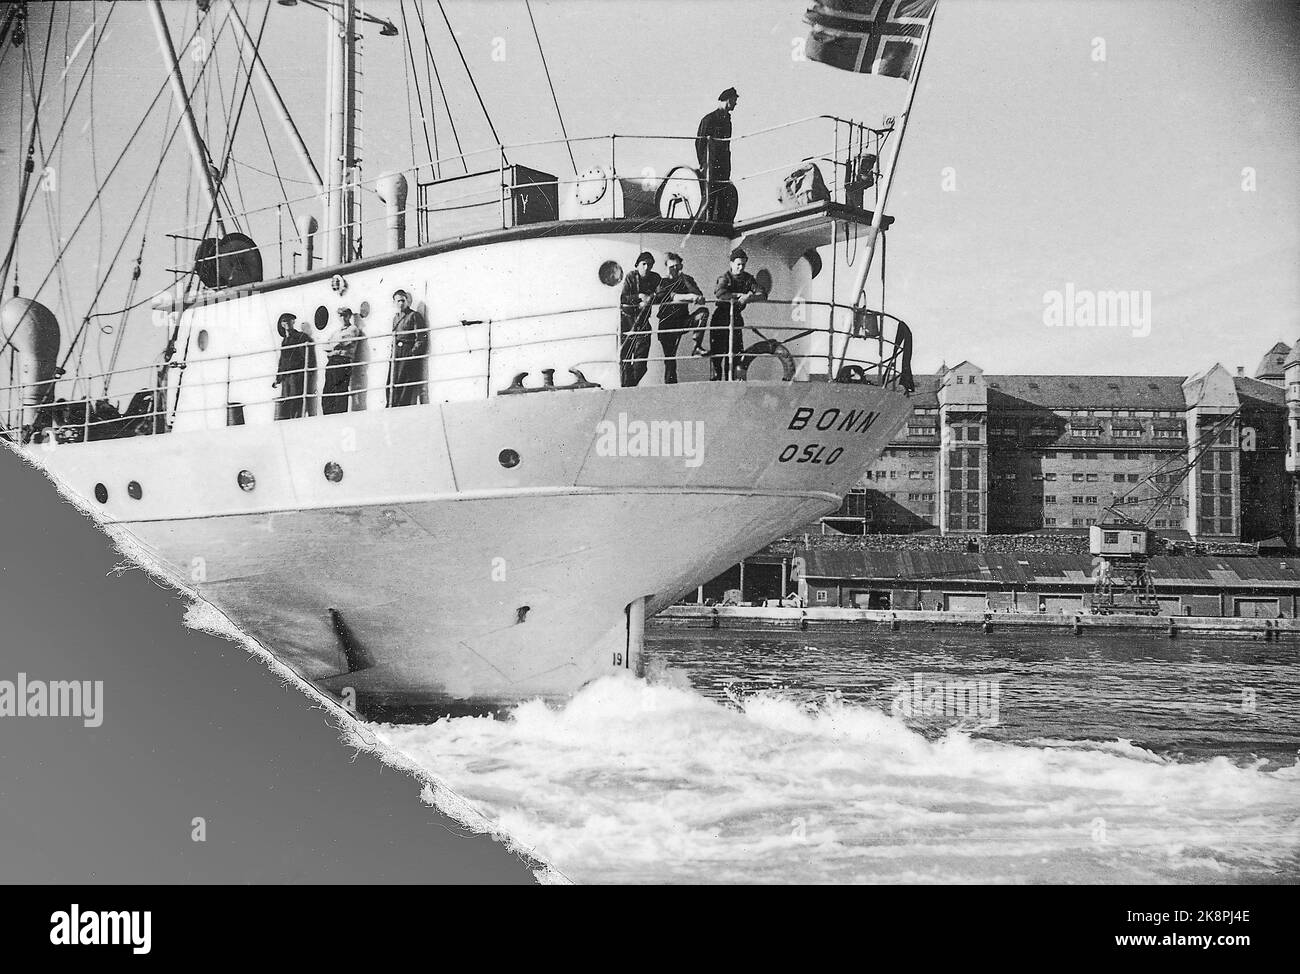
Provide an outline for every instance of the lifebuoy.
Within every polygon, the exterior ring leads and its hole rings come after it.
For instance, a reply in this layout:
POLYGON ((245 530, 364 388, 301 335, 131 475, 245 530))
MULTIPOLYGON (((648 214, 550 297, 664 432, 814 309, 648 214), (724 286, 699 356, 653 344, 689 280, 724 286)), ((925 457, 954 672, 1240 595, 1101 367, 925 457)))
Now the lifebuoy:
POLYGON ((766 354, 774 356, 781 362, 783 370, 782 381, 791 381, 796 371, 797 366, 793 356, 785 345, 777 341, 771 340, 764 340, 750 347, 738 360, 733 370, 734 377, 742 381, 747 379, 747 372, 754 359, 760 355, 766 354))

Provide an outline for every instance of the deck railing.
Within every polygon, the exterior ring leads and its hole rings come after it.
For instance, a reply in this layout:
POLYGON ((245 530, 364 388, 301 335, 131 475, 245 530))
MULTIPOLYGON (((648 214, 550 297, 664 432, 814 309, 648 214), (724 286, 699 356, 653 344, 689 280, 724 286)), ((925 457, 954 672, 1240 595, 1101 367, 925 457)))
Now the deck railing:
MULTIPOLYGON (((626 214, 644 217, 658 211, 658 196, 681 185, 693 199, 703 191, 689 192, 692 179, 682 168, 698 169, 693 135, 612 134, 498 145, 424 162, 401 170, 412 196, 406 215, 414 216, 415 234, 407 246, 562 217, 561 210, 580 217, 584 210, 594 218, 613 218, 616 196, 626 214), (602 181, 603 200, 588 207, 568 207, 560 201, 573 196, 579 185, 602 181), (587 175, 598 166, 603 175, 587 175)), ((873 208, 876 201, 875 161, 891 131, 830 115, 818 115, 732 137, 732 163, 753 160, 758 164, 731 178, 739 199, 738 220, 776 212, 784 177, 808 162, 816 163, 831 201, 873 208)), ((307 237, 300 231, 299 218, 318 212, 320 197, 312 194, 225 216, 223 224, 256 240, 265 280, 306 270, 307 237)), ((392 174, 355 179, 343 187, 357 199, 372 198, 378 215, 348 221, 359 251, 363 237, 370 246, 381 242, 388 218, 379 199, 379 182, 392 174)), ((215 232, 210 221, 192 224, 173 233, 173 273, 189 274, 195 244, 215 232)), ((314 235, 317 266, 324 266, 322 241, 341 228, 319 225, 314 235)), ((697 207, 684 204, 676 215, 692 220, 702 216, 697 207)), ((222 259, 239 256, 244 250, 222 248, 222 259)))
POLYGON ((730 302, 731 315, 743 322, 735 328, 721 324, 718 301, 676 304, 688 317, 661 327, 659 303, 629 315, 616 303, 484 321, 442 321, 422 330, 435 351, 401 355, 389 332, 356 338, 359 355, 349 369, 346 389, 331 400, 324 390, 332 341, 307 343, 308 368, 279 371, 279 344, 227 356, 199 357, 115 372, 56 379, 42 384, 42 404, 25 407, 30 419, 24 427, 23 402, 31 387, 22 384, 0 387, 0 408, 8 438, 46 442, 73 442, 166 432, 185 416, 207 414, 202 422, 184 422, 186 428, 235 425, 298 413, 290 400, 301 399, 301 414, 398 407, 405 386, 416 386, 416 402, 441 401, 452 401, 586 388, 668 384, 705 381, 813 381, 868 384, 911 391, 911 331, 893 315, 828 302, 767 300, 741 307, 730 302), (125 411, 107 399, 59 399, 59 392, 102 386, 132 397, 125 411), (402 381, 399 366, 407 360, 419 360, 418 378, 402 381), (294 382, 293 374, 301 377, 302 393, 286 397, 276 383, 294 382), (540 325, 551 334, 520 339, 518 325, 540 325), (444 399, 435 393, 453 384, 477 393, 444 399), (450 333, 460 333, 454 352, 436 351, 450 333), (566 324, 574 316, 588 316, 592 326, 566 324), (554 375, 568 370, 574 378, 556 385, 554 375), (479 364, 454 372, 465 361, 479 364))

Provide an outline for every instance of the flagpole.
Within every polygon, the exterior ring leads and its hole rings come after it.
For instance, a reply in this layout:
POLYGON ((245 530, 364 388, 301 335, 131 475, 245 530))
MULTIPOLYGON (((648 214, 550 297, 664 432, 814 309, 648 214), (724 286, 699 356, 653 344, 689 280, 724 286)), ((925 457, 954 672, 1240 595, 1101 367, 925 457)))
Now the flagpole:
POLYGON ((881 231, 886 203, 893 179, 916 92, 929 39, 938 6, 937 1, 927 21, 916 63, 912 76, 908 95, 897 137, 897 141, 890 159, 889 166, 883 178, 883 184, 867 237, 867 252, 852 293, 855 306, 865 306, 865 287, 881 231))

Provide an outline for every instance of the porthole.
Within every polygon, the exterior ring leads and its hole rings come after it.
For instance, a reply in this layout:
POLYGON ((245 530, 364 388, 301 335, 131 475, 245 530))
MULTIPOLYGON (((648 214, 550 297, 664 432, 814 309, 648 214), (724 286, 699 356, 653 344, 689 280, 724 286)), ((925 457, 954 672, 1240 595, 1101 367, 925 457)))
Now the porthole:
POLYGON ((331 461, 324 466, 324 475, 327 480, 333 483, 339 483, 343 478, 343 469, 337 462, 331 461))
POLYGON ((135 500, 140 500, 142 497, 142 488, 139 482, 134 480, 128 483, 127 490, 129 497, 135 500))
POLYGON ((613 287, 617 285, 623 280, 624 274, 622 267, 616 261, 608 260, 601 264, 598 273, 600 281, 607 286, 613 287))
POLYGON ((370 315, 371 309, 368 301, 362 301, 358 308, 358 314, 362 319, 366 319, 370 315))
POLYGON ((500 453, 498 458, 499 462, 504 468, 509 469, 513 468, 520 463, 520 456, 514 449, 503 449, 500 453))
POLYGON ((770 296, 773 285, 773 281, 771 273, 765 268, 758 270, 755 276, 756 283, 765 296, 770 296))
POLYGON ((209 344, 209 333, 206 329, 202 329, 198 332, 197 339, 197 346, 199 351, 206 351, 209 344))
POLYGON ((246 492, 252 492, 257 484, 254 476, 249 470, 241 470, 237 476, 237 482, 240 489, 246 492))
POLYGON ((102 483, 96 483, 94 490, 94 494, 97 501, 102 504, 107 503, 108 497, 108 492, 106 486, 102 483))
POLYGON ((329 325, 330 319, 330 315, 328 310, 324 305, 320 305, 315 311, 313 319, 314 327, 318 330, 323 330, 329 325))

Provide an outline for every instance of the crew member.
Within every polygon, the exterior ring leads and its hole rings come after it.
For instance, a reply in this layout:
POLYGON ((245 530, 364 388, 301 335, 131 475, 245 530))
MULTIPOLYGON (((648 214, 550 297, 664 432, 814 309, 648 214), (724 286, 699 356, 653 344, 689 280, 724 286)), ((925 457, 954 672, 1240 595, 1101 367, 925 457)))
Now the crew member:
POLYGON ((314 347, 310 339, 295 328, 296 316, 291 313, 284 313, 278 318, 277 328, 282 338, 279 354, 276 379, 272 386, 281 388, 281 395, 277 401, 275 419, 301 418, 306 412, 307 372, 315 369, 314 347))
POLYGON ((677 351, 680 340, 689 330, 694 320, 696 327, 693 354, 704 354, 702 341, 708 315, 707 309, 702 307, 704 300, 702 292, 693 278, 683 272, 684 262, 680 255, 671 252, 666 255, 666 277, 662 278, 653 301, 658 304, 658 335, 664 358, 664 382, 671 385, 677 382, 677 351), (689 305, 702 305, 694 310, 689 310, 689 305))
POLYGON ((410 294, 404 290, 397 290, 393 295, 396 311, 393 322, 394 353, 388 395, 388 406, 393 407, 418 404, 422 390, 424 358, 429 348, 429 334, 422 315, 412 308, 410 294))
POLYGON ((636 268, 625 276, 620 297, 620 378, 622 387, 635 387, 647 372, 650 343, 650 306, 661 283, 661 277, 652 270, 655 260, 650 252, 643 252, 637 257, 636 268))
POLYGON ((745 271, 748 256, 743 249, 737 248, 731 252, 729 269, 716 280, 715 296, 718 300, 710 322, 710 342, 709 353, 712 363, 712 376, 714 380, 732 379, 735 364, 744 349, 742 330, 744 326, 742 311, 752 301, 765 298, 756 279, 745 271))
POLYGON ((738 92, 732 87, 720 92, 718 107, 701 118, 697 131, 695 146, 701 174, 704 179, 704 198, 703 211, 705 219, 727 223, 734 219, 737 207, 737 196, 735 188, 731 183, 731 161, 732 113, 738 101, 738 92))
POLYGON ((322 399, 322 413, 327 414, 347 412, 354 364, 356 360, 359 342, 363 334, 359 325, 359 316, 346 307, 337 310, 343 326, 327 352, 327 364, 322 399))

